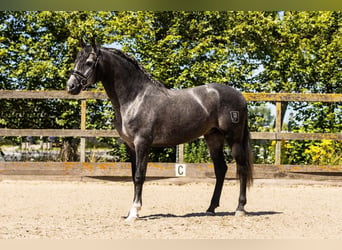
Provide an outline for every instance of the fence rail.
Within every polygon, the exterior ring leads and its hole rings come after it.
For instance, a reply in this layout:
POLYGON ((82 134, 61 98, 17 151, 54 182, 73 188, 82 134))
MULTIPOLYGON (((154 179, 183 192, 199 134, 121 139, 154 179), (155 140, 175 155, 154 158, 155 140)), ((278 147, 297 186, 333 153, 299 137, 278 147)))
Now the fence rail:
MULTIPOLYGON (((0 128, 0 136, 14 136, 12 137, 21 136, 40 136, 47 137, 45 136, 62 137, 84 137, 88 138, 93 137, 119 137, 119 136, 116 130, 100 130, 90 129, 86 130, 74 129, 12 129, 0 128)), ((251 132, 251 138, 255 140, 320 140, 324 139, 331 140, 342 140, 342 134, 332 133, 302 133, 280 132, 251 132)))
MULTIPOLYGON (((105 92, 95 92, 85 91, 78 95, 70 95, 64 91, 31 91, 9 90, 0 90, 0 99, 72 99, 81 100, 81 120, 80 129, 12 129, 0 128, 0 136, 45 136, 68 137, 81 137, 81 142, 80 151, 81 159, 79 164, 75 163, 45 163, 36 164, 38 169, 35 173, 42 171, 47 173, 53 171, 49 166, 59 166, 59 170, 64 168, 64 173, 70 174, 75 173, 85 173, 80 170, 66 171, 70 166, 75 168, 84 169, 92 169, 93 174, 97 172, 119 175, 118 169, 126 169, 118 166, 127 166, 122 163, 108 163, 106 172, 102 164, 91 164, 85 162, 85 138, 92 137, 118 137, 116 130, 92 130, 86 129, 86 100, 91 99, 107 99, 105 92), (48 167, 43 168, 41 164, 45 164, 48 167), (114 172, 109 169, 116 169, 114 172)), ((288 93, 244 93, 246 100, 252 102, 275 102, 276 106, 276 121, 275 132, 251 132, 252 139, 272 140, 276 140, 276 155, 274 164, 261 164, 256 166, 264 171, 267 167, 277 171, 337 171, 342 171, 342 167, 338 166, 282 165, 280 161, 281 157, 281 140, 316 140, 327 139, 342 141, 342 133, 294 133, 282 131, 281 111, 281 102, 342 102, 342 94, 310 94, 288 93)), ((6 162, 0 170, 0 174, 13 173, 19 170, 18 166, 21 166, 21 171, 25 171, 23 166, 30 166, 30 169, 35 167, 33 163, 15 163, 6 162)), ((165 176, 174 175, 174 169, 170 170, 169 164, 163 165, 150 163, 152 169, 155 167, 163 170, 165 176)), ((180 145, 178 162, 183 164, 183 145, 180 145)), ((197 174, 198 164, 189 164, 197 174)), ((201 164, 200 170, 205 165, 209 168, 213 167, 210 164, 201 164)), ((207 171, 201 172, 207 175, 207 171)), ((150 173, 156 173, 155 170, 150 173)))
MULTIPOLYGON (((74 99, 78 100, 91 99, 106 99, 108 98, 105 92, 101 91, 84 91, 77 95, 71 95, 64 91, 52 91, 14 90, 0 90, 0 99, 74 99)), ((243 94, 247 101, 256 101, 279 102, 283 101, 288 102, 342 102, 342 94, 331 94, 309 93, 247 93, 243 94)))

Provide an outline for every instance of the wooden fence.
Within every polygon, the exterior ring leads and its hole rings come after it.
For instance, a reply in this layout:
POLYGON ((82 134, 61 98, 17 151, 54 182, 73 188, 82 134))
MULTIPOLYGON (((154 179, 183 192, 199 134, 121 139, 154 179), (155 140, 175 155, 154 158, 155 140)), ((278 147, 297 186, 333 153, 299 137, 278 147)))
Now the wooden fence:
MULTIPOLYGON (((93 92, 87 91, 75 96, 67 94, 66 91, 28 91, 0 90, 0 99, 74 99, 81 100, 81 120, 80 129, 8 129, 0 128, 0 136, 45 136, 68 137, 81 137, 80 152, 80 162, 0 162, 0 174, 39 174, 101 176, 128 176, 131 174, 129 164, 125 163, 93 163, 85 162, 85 139, 91 137, 118 137, 116 130, 86 130, 86 101, 89 99, 107 99, 105 92, 93 92)), ((342 141, 342 133, 295 133, 282 131, 281 110, 282 102, 342 102, 342 94, 309 94, 287 93, 243 93, 248 102, 275 102, 276 106, 276 119, 275 132, 251 132, 252 139, 272 140, 276 142, 275 164, 255 164, 255 169, 256 177, 266 177, 280 175, 290 172, 318 172, 322 171, 333 172, 342 172, 342 166, 320 165, 282 165, 280 160, 281 158, 281 140, 316 140, 327 139, 342 141)), ((168 163, 149 163, 148 176, 154 176, 169 177, 177 175, 177 168, 185 166, 183 163, 183 145, 179 145, 179 152, 178 163, 174 164, 168 163)), ((193 177, 213 176, 213 168, 212 164, 198 164, 194 163, 186 165, 186 176, 193 177)), ((235 171, 230 171, 229 177, 233 177, 235 171)), ((235 168, 234 164, 229 164, 229 168, 235 168)))

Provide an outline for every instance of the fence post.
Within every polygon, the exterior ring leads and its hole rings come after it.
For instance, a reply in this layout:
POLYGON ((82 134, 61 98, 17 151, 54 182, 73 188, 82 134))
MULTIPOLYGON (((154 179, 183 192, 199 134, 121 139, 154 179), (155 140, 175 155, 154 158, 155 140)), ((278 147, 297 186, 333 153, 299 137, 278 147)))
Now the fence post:
MULTIPOLYGON (((276 104, 276 125, 275 127, 276 131, 276 135, 281 132, 282 128, 282 123, 281 116, 282 106, 280 101, 277 101, 276 104)), ((275 137, 277 138, 276 140, 275 163, 276 165, 280 165, 281 163, 281 140, 278 139, 278 136, 275 137)))
POLYGON ((184 144, 179 144, 177 147, 177 152, 178 150, 177 155, 177 163, 184 163, 184 144))
MULTIPOLYGON (((82 99, 81 102, 81 127, 80 125, 81 130, 85 130, 86 128, 86 100, 82 99)), ((80 162, 85 162, 85 143, 86 145, 85 141, 85 137, 81 137, 80 142, 80 162)))

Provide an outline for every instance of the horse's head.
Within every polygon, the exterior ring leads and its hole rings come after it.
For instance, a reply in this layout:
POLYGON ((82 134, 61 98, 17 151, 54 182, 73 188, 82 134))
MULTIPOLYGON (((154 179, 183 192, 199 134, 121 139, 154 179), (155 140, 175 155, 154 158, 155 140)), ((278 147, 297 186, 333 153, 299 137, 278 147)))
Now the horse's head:
POLYGON ((91 45, 87 45, 83 44, 82 49, 78 53, 74 64, 74 68, 71 72, 71 76, 69 78, 67 82, 67 91, 71 94, 75 95, 80 94, 81 90, 85 90, 88 86, 96 82, 96 72, 100 57, 100 49, 96 47, 95 41, 93 41, 91 45))

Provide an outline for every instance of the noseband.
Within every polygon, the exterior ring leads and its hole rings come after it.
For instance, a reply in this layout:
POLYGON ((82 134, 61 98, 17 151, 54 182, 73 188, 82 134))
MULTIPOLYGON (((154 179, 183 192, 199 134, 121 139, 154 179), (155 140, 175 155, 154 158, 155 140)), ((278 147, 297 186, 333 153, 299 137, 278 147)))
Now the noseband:
POLYGON ((71 70, 71 75, 74 75, 79 82, 82 87, 82 90, 85 90, 90 84, 87 83, 89 78, 94 74, 100 58, 101 57, 100 53, 98 56, 97 54, 96 60, 95 62, 87 72, 87 74, 84 74, 76 70, 71 70))

